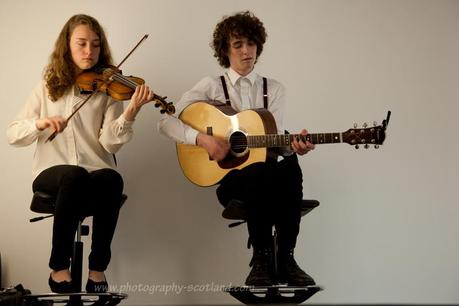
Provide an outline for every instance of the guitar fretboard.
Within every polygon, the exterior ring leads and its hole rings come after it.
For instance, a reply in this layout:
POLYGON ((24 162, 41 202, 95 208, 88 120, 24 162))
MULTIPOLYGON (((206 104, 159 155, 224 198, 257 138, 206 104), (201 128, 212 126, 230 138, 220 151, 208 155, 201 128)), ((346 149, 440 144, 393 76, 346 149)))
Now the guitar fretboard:
POLYGON ((272 147, 281 147, 290 146, 290 145, 294 138, 300 139, 304 141, 308 141, 314 144, 341 143, 342 141, 342 133, 318 133, 316 134, 309 134, 305 136, 298 134, 275 134, 261 135, 247 136, 248 148, 272 147))

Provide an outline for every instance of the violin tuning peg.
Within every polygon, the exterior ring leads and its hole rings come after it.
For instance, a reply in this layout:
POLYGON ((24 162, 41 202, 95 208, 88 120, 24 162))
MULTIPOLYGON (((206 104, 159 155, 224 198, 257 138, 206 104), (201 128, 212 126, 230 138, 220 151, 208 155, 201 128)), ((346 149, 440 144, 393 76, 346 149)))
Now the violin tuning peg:
POLYGON ((164 114, 165 112, 165 110, 163 109, 159 111, 161 112, 159 113, 164 114))
POLYGON ((155 102, 154 106, 157 107, 159 107, 161 105, 160 102, 155 102))

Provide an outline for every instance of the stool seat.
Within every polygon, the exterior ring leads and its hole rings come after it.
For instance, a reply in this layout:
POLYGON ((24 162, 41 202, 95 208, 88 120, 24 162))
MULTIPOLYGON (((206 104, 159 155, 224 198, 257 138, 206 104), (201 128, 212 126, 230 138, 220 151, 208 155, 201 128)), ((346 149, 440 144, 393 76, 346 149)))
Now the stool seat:
MULTIPOLYGON (((229 202, 225 208, 222 213, 223 218, 233 220, 247 220, 247 210, 246 203, 240 200, 233 199, 229 201, 229 202)), ((307 214, 315 208, 319 206, 320 202, 316 200, 307 199, 303 199, 301 203, 301 217, 307 214)))
MULTIPOLYGON (((41 213, 54 214, 55 208, 55 203, 56 197, 46 193, 39 191, 35 192, 34 192, 30 208, 33 212, 41 213)), ((122 206, 127 199, 128 198, 126 194, 122 194, 121 202, 120 206, 122 206)))
POLYGON ((33 195, 33 196, 30 209, 34 212, 41 213, 53 214, 55 209, 55 197, 46 193, 37 191, 33 195))

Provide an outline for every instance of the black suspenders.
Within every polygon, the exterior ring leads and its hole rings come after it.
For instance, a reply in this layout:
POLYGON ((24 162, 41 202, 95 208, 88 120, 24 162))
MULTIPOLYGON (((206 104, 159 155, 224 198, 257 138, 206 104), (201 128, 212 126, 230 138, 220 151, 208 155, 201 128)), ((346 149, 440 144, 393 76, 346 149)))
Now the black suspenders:
MULTIPOLYGON (((224 75, 220 76, 221 81, 225 97, 225 101, 228 106, 231 106, 231 104, 230 100, 226 83, 224 76, 222 76, 224 75)), ((267 83, 267 78, 263 77, 263 94, 264 108, 267 109, 268 109, 268 102, 267 83)))
POLYGON ((263 77, 263 92, 264 108, 267 109, 268 109, 268 100, 267 83, 267 78, 263 77))
POLYGON ((221 81, 225 97, 225 99, 226 105, 230 106, 231 104, 226 83, 224 76, 222 76, 224 75, 220 76, 221 81))

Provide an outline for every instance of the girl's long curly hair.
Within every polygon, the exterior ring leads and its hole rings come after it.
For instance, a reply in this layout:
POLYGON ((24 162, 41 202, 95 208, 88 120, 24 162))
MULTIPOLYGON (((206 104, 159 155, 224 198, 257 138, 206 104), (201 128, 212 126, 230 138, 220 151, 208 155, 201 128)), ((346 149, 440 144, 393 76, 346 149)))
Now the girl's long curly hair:
POLYGON ((75 76, 76 68, 73 61, 69 44, 70 42, 70 38, 75 28, 80 25, 85 25, 89 26, 91 30, 97 34, 100 40, 100 53, 98 63, 98 65, 112 65, 112 58, 111 54, 104 30, 102 28, 96 19, 90 16, 82 14, 78 14, 71 17, 66 23, 62 29, 55 43, 54 50, 50 56, 48 64, 45 68, 44 73, 44 79, 49 92, 49 96, 52 101, 56 101, 63 96, 66 91, 75 83, 76 75, 75 76))
POLYGON ((257 46, 257 60, 263 50, 263 46, 267 38, 267 34, 262 22, 250 11, 244 11, 230 16, 226 16, 217 24, 213 34, 213 41, 211 45, 214 50, 214 57, 216 57, 221 66, 227 68, 231 66, 228 58, 229 42, 231 37, 244 37, 254 42, 257 46))

